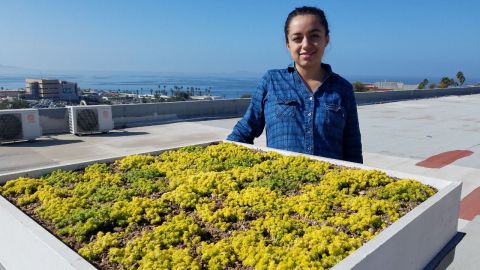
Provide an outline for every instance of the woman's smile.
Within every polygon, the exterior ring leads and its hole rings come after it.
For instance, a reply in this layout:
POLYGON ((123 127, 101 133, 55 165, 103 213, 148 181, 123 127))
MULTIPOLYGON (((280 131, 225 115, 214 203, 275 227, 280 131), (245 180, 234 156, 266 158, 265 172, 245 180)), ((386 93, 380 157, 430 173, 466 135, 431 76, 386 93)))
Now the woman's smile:
POLYGON ((315 56, 316 52, 317 51, 314 51, 310 52, 306 52, 300 53, 300 55, 303 59, 308 60, 312 59, 315 56))

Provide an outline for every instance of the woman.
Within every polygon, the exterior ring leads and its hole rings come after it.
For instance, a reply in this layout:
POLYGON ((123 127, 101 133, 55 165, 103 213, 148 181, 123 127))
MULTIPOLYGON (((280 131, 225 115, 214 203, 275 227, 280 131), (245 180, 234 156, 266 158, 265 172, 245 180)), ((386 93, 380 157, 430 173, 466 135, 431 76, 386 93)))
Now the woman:
POLYGON ((261 135, 265 126, 268 147, 292 151, 361 163, 363 162, 361 142, 355 97, 351 84, 333 71, 329 65, 322 63, 324 51, 329 42, 329 32, 328 23, 323 11, 314 7, 303 7, 294 9, 287 17, 284 28, 286 45, 295 63, 286 69, 270 70, 264 75, 243 118, 238 122, 227 139, 233 141, 248 143, 253 143, 253 139, 261 135))

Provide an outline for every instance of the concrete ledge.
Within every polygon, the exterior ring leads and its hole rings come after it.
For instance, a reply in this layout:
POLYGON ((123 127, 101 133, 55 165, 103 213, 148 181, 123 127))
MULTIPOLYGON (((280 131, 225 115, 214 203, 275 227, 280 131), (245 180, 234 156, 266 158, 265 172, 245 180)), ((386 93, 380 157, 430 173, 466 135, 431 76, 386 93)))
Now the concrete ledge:
POLYGON ((0 259, 5 269, 25 270, 36 269, 67 270, 92 270, 97 269, 79 255, 68 247, 29 217, 24 214, 11 204, 7 200, 0 196, 0 222, 1 226, 0 235, 0 259))
POLYGON ((355 93, 356 100, 358 105, 364 105, 382 103, 391 102, 414 99, 420 99, 440 97, 444 96, 459 95, 465 95, 480 94, 480 87, 464 87, 462 88, 431 89, 425 90, 416 90, 396 91, 374 92, 359 92, 355 93))
POLYGON ((54 108, 52 109, 39 109, 40 124, 42 128, 44 135, 51 134, 69 133, 68 112, 67 108, 54 108))
MULTIPOLYGON (((448 181, 386 170, 381 170, 392 176, 402 178, 411 178, 436 187, 439 191, 433 196, 418 206, 335 266, 334 269, 423 269, 448 242, 456 235, 461 188, 462 183, 448 181)), ((63 244, 56 238, 4 199, 0 197, 0 240, 0 260, 7 269, 93 269, 90 264, 63 244), (27 255, 30 260, 21 260, 27 255)), ((30 171, 18 172, 0 175, 1 182, 23 176, 35 177, 58 169, 81 169, 95 162, 110 162, 122 157, 113 157, 105 159, 89 161, 61 166, 56 166, 30 171)), ((381 169, 358 164, 313 156, 304 155, 317 160, 326 161, 337 165, 362 169, 381 169)), ((242 144, 250 148, 268 151, 274 151, 287 155, 303 155, 269 148, 242 144)), ((146 153, 157 154, 170 149, 160 149, 146 153)), ((207 142, 199 145, 207 145, 214 142, 207 142)))
POLYGON ((250 99, 227 99, 225 100, 199 101, 167 102, 163 103, 141 104, 113 105, 112 112, 115 128, 122 128, 146 125, 170 123, 181 121, 220 119, 237 117, 241 117, 250 103, 250 99))
MULTIPOLYGON (((247 98, 245 99, 232 99, 205 101, 194 101, 174 102, 135 104, 112 105, 112 115, 115 129, 131 127, 170 123, 184 121, 194 121, 240 117, 243 115, 251 100, 247 98)), ((40 123, 44 135, 53 134, 69 133, 68 110, 65 108, 57 108, 53 109, 39 109, 40 123)))
MULTIPOLYGON (((170 123, 184 121, 194 121, 242 117, 250 103, 250 98, 243 99, 232 99, 205 101, 193 101, 175 102, 136 104, 112 105, 112 112, 115 129, 131 127, 170 123)), ((454 88, 440 89, 376 92, 355 93, 356 99, 358 105, 364 105, 391 102, 414 99, 421 99, 439 97, 453 95, 463 95, 480 94, 480 87, 470 87, 466 88, 454 88)), ((65 133, 69 133, 68 118, 68 111, 64 108, 56 108, 54 109, 39 109, 40 122, 44 135, 65 133)))

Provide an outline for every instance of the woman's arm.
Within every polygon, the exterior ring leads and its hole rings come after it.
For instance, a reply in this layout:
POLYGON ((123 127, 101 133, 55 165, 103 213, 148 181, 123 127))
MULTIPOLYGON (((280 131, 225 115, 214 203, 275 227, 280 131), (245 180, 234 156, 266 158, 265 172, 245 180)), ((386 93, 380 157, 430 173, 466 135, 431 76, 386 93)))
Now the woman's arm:
POLYGON ((263 76, 263 77, 252 97, 251 102, 246 112, 241 120, 237 123, 233 129, 232 133, 227 137, 227 140, 253 144, 254 138, 259 137, 262 133, 265 125, 264 110, 264 103, 267 91, 269 78, 268 73, 263 76))
POLYGON ((343 159, 349 161, 359 163, 363 163, 362 146, 361 141, 361 137, 358 118, 357 107, 353 87, 347 94, 346 110, 347 110, 346 116, 347 116, 345 128, 343 136, 343 159))

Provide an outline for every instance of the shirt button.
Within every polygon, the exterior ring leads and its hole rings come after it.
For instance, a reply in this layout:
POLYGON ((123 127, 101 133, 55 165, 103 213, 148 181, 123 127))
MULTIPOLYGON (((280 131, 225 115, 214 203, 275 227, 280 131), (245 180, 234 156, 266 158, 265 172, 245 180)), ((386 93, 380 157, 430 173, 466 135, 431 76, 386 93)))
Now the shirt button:
POLYGON ((309 114, 308 112, 308 116, 311 116, 312 115, 311 111, 309 114))
POLYGON ((310 97, 309 100, 313 100, 313 97, 310 97))

